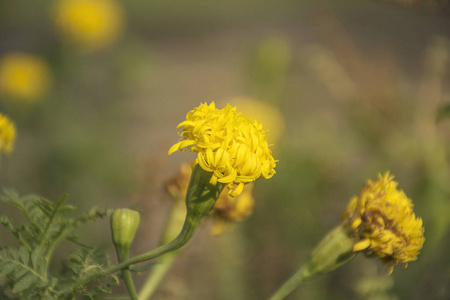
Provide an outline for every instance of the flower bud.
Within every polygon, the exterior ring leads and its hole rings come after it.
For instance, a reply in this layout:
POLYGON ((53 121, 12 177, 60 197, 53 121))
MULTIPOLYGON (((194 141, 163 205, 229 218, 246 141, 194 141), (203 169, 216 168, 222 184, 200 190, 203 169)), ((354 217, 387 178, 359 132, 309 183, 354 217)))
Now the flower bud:
POLYGON ((114 243, 120 261, 127 258, 129 253, 129 249, 133 241, 140 222, 140 216, 138 212, 133 210, 124 208, 115 210, 112 215, 110 220, 113 243, 114 243))

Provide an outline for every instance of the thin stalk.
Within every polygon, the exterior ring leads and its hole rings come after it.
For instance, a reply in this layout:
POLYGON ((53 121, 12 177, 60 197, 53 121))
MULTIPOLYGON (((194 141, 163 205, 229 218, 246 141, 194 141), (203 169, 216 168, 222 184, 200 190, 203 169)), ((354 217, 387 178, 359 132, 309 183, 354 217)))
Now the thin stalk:
POLYGON ((308 261, 290 278, 273 294, 270 300, 279 300, 283 299, 291 293, 306 280, 311 280, 336 269, 350 260, 357 254, 351 250, 353 249, 354 241, 349 235, 346 229, 342 225, 337 227, 326 235, 325 237, 313 251, 308 261))
POLYGON ((151 273, 147 279, 139 293, 138 298, 140 300, 146 300, 150 298, 156 290, 159 285, 162 281, 167 273, 171 268, 179 254, 179 251, 173 251, 175 252, 168 253, 164 255, 160 259, 161 261, 156 264, 153 268, 151 273))
MULTIPOLYGON (((128 269, 122 269, 121 272, 123 279, 129 293, 131 300, 138 300, 138 296, 134 285, 130 270, 128 269)), ((119 254, 118 252, 118 255, 119 261, 123 261, 129 258, 129 248, 128 250, 119 254)))
MULTIPOLYGON (((151 271, 142 287, 138 295, 139 300, 146 300, 150 298, 163 280, 165 276, 172 266, 178 257, 182 249, 168 253, 160 257, 158 262, 151 271)), ((185 218, 186 212, 186 208, 183 202, 179 199, 175 199, 171 212, 165 226, 164 232, 162 236, 160 244, 164 244, 175 238, 182 228, 185 218)))
MULTIPOLYGON (((219 196, 225 186, 223 183, 218 183, 214 186, 209 183, 213 173, 205 171, 197 164, 192 173, 186 197, 187 212, 184 224, 182 229, 178 236, 172 241, 157 248, 149 252, 128 259, 120 263, 105 270, 104 275, 115 273, 132 265, 156 258, 166 253, 177 250, 186 244, 192 237, 205 216, 210 212, 219 196)), ((83 286, 94 280, 99 279, 103 275, 93 274, 78 283, 83 286)))
POLYGON ((302 283, 306 280, 310 278, 310 273, 308 270, 308 266, 304 265, 289 279, 286 281, 270 299, 271 300, 281 300, 283 299, 291 293, 302 283))

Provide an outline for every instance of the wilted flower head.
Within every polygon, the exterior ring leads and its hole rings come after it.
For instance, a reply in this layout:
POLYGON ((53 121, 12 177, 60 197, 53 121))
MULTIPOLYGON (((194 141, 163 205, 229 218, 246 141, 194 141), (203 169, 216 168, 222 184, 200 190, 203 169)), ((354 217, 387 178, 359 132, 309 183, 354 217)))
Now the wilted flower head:
POLYGON ((48 90, 50 83, 50 70, 46 62, 41 57, 23 53, 10 53, 0 59, 0 93, 19 100, 32 102, 44 96, 48 90))
POLYGON ((15 139, 16 133, 14 124, 12 123, 8 117, 0 113, 0 152, 2 152, 5 154, 11 153, 15 139))
POLYGON ((231 191, 230 195, 235 196, 241 193, 245 183, 251 182, 260 177, 271 178, 275 173, 276 164, 265 138, 265 133, 261 124, 246 117, 236 112, 236 108, 228 105, 220 110, 216 109, 213 101, 210 105, 204 103, 187 114, 186 120, 178 125, 178 129, 183 127, 180 141, 170 148, 169 155, 178 150, 182 151, 186 148, 198 153, 196 161, 203 170, 213 173, 210 183, 214 185, 218 182, 227 184, 231 191))
POLYGON ((109 46, 117 39, 123 28, 124 18, 122 9, 116 1, 110 0, 60 0, 56 2, 55 15, 55 19, 58 29, 70 39, 86 49, 91 50, 95 50, 109 46))
POLYGON ((378 179, 374 181, 369 180, 359 196, 352 198, 346 210, 343 215, 344 224, 350 229, 352 235, 360 239, 353 247, 353 251, 362 251, 368 255, 376 255, 387 265, 391 267, 391 273, 394 265, 400 263, 406 263, 416 260, 425 240, 424 237, 424 230, 422 226, 422 219, 415 216, 412 202, 405 194, 402 190, 397 190, 398 184, 388 172, 383 175, 379 174, 378 179))

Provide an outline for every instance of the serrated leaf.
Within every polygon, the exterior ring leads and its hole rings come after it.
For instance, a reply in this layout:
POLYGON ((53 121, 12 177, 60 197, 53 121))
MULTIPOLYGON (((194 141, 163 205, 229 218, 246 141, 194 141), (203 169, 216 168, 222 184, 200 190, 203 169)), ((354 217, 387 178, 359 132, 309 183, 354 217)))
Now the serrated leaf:
POLYGON ((19 259, 19 255, 17 249, 13 248, 14 247, 9 247, 8 250, 9 254, 13 259, 17 261, 19 259))
POLYGON ((21 267, 17 267, 14 271, 13 274, 15 278, 19 278, 23 276, 28 273, 29 273, 29 270, 25 268, 20 265, 19 266, 21 267))
POLYGON ((12 190, 13 189, 4 188, 3 191, 4 194, 12 200, 13 199, 18 199, 19 197, 19 196, 16 191, 12 190))
POLYGON ((21 261, 25 264, 23 265, 28 265, 29 259, 29 254, 27 249, 23 246, 21 246, 19 250, 19 253, 21 261))
POLYGON ((1 256, 5 258, 9 257, 9 253, 8 248, 5 248, 1 250, 1 256))
POLYGON ((41 259, 42 259, 43 251, 44 253, 44 248, 41 246, 36 246, 32 253, 31 254, 31 259, 32 265, 35 270, 37 270, 38 264, 38 260, 41 259))
POLYGON ((28 288, 34 283, 38 280, 38 276, 37 278, 34 274, 28 274, 18 281, 14 286, 12 290, 12 293, 16 294, 28 288))
POLYGON ((12 263, 10 263, 5 266, 4 266, 0 272, 0 279, 6 276, 12 272, 16 269, 16 265, 12 263))
POLYGON ((40 260, 39 260, 37 264, 38 264, 37 271, 40 273, 45 272, 46 268, 46 263, 44 259, 40 260))

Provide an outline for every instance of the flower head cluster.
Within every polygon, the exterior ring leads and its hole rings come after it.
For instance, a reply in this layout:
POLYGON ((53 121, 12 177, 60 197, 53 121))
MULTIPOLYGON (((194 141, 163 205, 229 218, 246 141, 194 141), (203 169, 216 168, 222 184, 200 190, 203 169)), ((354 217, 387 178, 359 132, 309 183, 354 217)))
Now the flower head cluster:
POLYGON ((253 181, 260 177, 271 178, 275 173, 276 163, 269 148, 262 125, 236 112, 236 108, 228 105, 220 110, 216 109, 214 102, 209 105, 204 103, 187 114, 186 120, 178 125, 178 129, 183 128, 180 141, 170 148, 169 155, 178 150, 182 151, 187 148, 198 153, 196 161, 203 170, 213 173, 210 183, 214 185, 218 182, 228 184, 230 195, 235 196, 241 193, 245 184, 253 181))
POLYGON ((19 100, 31 102, 39 99, 47 93, 50 83, 50 69, 44 60, 36 56, 23 53, 10 53, 0 59, 0 93, 19 100))
POLYGON ((368 255, 376 255, 387 265, 391 267, 391 273, 394 265, 400 263, 406 263, 416 260, 425 240, 424 235, 424 230, 422 226, 422 219, 415 216, 412 202, 405 194, 402 190, 397 190, 398 184, 388 172, 383 175, 380 174, 376 181, 369 180, 366 186, 362 191, 359 196, 352 198, 343 216, 344 223, 355 237, 360 240, 353 246, 353 251, 362 251, 368 255))
POLYGON ((0 113, 0 152, 2 152, 5 154, 11 153, 15 139, 16 133, 15 127, 13 123, 11 122, 9 118, 0 113))
POLYGON ((239 110, 245 115, 251 118, 251 119, 260 121, 266 127, 271 129, 266 133, 266 139, 272 144, 276 146, 283 135, 285 130, 285 125, 283 116, 279 110, 274 106, 262 101, 253 98, 247 97, 237 97, 229 100, 232 105, 239 107, 239 110))
POLYGON ((58 29, 70 39, 81 46, 88 50, 95 50, 109 46, 116 40, 122 30, 124 21, 123 12, 118 3, 112 0, 60 0, 56 2, 55 16, 58 29))

